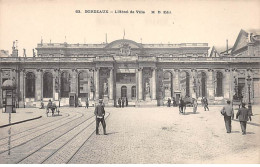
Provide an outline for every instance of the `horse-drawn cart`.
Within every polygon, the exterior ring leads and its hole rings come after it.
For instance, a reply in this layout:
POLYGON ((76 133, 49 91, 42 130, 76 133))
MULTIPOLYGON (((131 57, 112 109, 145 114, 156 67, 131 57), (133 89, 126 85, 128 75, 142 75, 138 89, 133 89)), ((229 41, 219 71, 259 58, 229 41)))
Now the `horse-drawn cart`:
POLYGON ((52 114, 52 116, 54 116, 54 112, 57 112, 59 116, 59 114, 60 112, 58 107, 57 107, 55 103, 51 103, 53 104, 48 104, 46 110, 46 114, 48 118, 48 114, 51 110, 52 114))

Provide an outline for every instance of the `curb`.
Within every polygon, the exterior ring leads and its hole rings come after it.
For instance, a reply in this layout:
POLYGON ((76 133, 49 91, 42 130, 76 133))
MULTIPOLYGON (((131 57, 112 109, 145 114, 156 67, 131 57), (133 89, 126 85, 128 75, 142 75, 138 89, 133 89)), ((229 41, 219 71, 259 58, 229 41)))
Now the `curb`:
POLYGON ((29 119, 16 122, 9 124, 7 124, 0 126, 0 128, 2 128, 13 125, 25 122, 38 119, 42 117, 43 116, 38 116, 40 117, 37 117, 29 119))

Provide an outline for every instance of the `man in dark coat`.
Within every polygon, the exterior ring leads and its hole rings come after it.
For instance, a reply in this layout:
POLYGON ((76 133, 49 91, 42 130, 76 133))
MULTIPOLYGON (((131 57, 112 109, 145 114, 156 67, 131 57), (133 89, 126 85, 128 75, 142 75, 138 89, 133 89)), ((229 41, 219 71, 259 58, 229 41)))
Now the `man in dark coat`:
POLYGON ((182 113, 183 113, 183 112, 185 105, 184 101, 181 97, 179 105, 179 112, 182 113))
POLYGON ((249 117, 250 122, 252 120, 251 118, 251 114, 250 114, 248 109, 245 107, 245 103, 242 103, 242 108, 239 109, 236 115, 236 119, 240 118, 239 119, 240 123, 242 132, 242 135, 245 135, 246 133, 246 125, 249 117))
POLYGON ((100 122, 101 122, 103 129, 104 135, 106 135, 106 125, 104 117, 105 115, 104 105, 102 105, 103 102, 100 98, 99 103, 96 107, 94 113, 96 117, 96 135, 99 135, 99 126, 100 122))
POLYGON ((128 105, 128 100, 126 96, 126 108, 128 105))
POLYGON ((169 97, 168 99, 168 103, 167 101, 168 105, 166 106, 170 107, 171 103, 171 99, 169 97))
POLYGON ((122 100, 122 108, 124 108, 125 99, 123 97, 122 100))
POLYGON ((88 109, 89 105, 89 101, 87 97, 86 99, 86 105, 85 109, 87 107, 88 109))
POLYGON ((228 99, 227 104, 228 105, 225 105, 221 111, 221 113, 224 117, 224 120, 226 128, 227 133, 231 133, 231 118, 234 119, 234 111, 230 101, 228 99))
POLYGON ((208 105, 208 101, 206 97, 205 96, 203 101, 204 107, 205 112, 207 108, 208 112, 209 110, 208 105))
POLYGON ((121 108, 121 99, 119 97, 118 102, 119 108, 121 108))

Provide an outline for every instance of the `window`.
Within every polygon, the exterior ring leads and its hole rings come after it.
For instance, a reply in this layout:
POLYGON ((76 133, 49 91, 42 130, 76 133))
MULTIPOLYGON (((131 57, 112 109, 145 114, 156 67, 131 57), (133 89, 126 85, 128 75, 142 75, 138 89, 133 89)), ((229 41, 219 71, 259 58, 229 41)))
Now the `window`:
POLYGON ((44 72, 43 79, 43 98, 52 98, 53 96, 53 77, 51 73, 50 72, 46 72, 45 74, 44 72))
POLYGON ((25 96, 27 98, 34 98, 35 96, 35 77, 34 73, 30 72, 26 74, 26 84, 25 91, 26 89, 25 96))
POLYGON ((222 72, 217 72, 217 76, 215 77, 217 77, 217 81, 215 82, 217 82, 216 89, 216 96, 218 97, 223 96, 223 76, 222 72))
POLYGON ((121 89, 121 99, 123 97, 127 97, 127 87, 126 86, 122 86, 121 89))
POLYGON ((60 89, 61 93, 61 97, 69 97, 70 87, 70 74, 67 72, 62 72, 61 77, 61 84, 60 82, 61 86, 61 91, 60 89))
POLYGON ((136 98, 136 86, 132 86, 131 91, 131 96, 132 98, 136 98))

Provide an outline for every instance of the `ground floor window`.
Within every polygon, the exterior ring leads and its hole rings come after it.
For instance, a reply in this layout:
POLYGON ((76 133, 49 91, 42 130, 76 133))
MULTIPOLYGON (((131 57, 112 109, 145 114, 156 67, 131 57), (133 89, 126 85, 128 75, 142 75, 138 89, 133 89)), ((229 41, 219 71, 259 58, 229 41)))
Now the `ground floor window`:
POLYGON ((134 98, 136 97, 136 86, 132 86, 131 91, 131 97, 134 98))
POLYGON ((126 86, 122 86, 121 89, 121 99, 123 97, 127 97, 127 87, 126 86))

